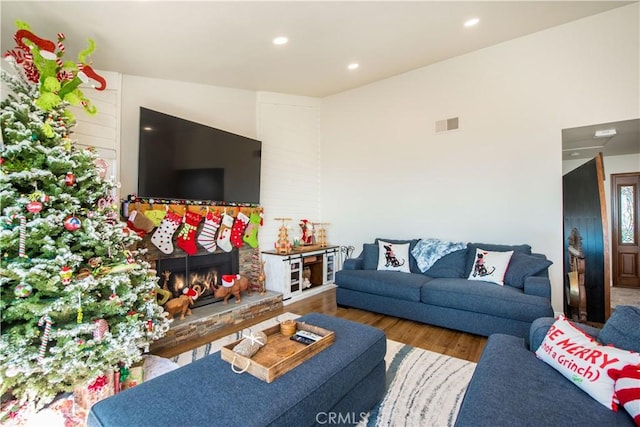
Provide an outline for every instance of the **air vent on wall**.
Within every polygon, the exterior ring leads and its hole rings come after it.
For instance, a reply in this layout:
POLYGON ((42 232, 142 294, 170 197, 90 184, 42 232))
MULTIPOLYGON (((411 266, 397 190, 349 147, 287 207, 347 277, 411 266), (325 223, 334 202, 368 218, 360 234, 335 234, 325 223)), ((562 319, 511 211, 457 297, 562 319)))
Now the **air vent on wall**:
POLYGON ((451 118, 435 121, 435 133, 441 133, 460 129, 459 128, 459 117, 451 118))

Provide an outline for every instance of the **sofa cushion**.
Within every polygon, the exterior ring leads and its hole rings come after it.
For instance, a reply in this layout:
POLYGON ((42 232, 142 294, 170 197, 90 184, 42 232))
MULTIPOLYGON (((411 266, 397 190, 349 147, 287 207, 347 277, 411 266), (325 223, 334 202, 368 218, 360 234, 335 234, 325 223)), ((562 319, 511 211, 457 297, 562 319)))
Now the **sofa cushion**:
POLYGON ((368 270, 377 270, 379 251, 377 244, 365 243, 363 246, 363 251, 362 255, 363 261, 363 269, 368 270))
POLYGON ((378 259, 377 270, 395 271, 409 273, 410 269, 409 265, 410 261, 409 243, 397 244, 392 243, 381 240, 378 240, 378 259))
POLYGON ((410 274, 392 271, 352 270, 341 270, 336 273, 336 285, 343 288, 366 293, 416 302, 420 301, 421 286, 425 283, 432 279, 421 274, 410 274))
POLYGON ((514 251, 500 252, 489 251, 478 248, 476 248, 476 254, 473 268, 468 277, 469 280, 476 281, 486 281, 500 285, 504 285, 504 277, 514 251))
POLYGON ((455 425, 459 427, 532 426, 634 426, 633 422, 625 411, 614 412, 604 407, 576 387, 553 368, 536 358, 535 354, 524 347, 522 338, 501 334, 493 334, 488 339, 464 397, 455 425))
POLYGON ((409 243, 409 262, 410 272, 415 273, 421 273, 421 272, 414 257, 411 254, 411 252, 419 240, 420 239, 396 239, 376 238, 374 242, 377 246, 379 239, 393 244, 402 244, 409 243))
POLYGON ((582 390, 606 407, 613 410, 617 408, 614 388, 615 380, 608 374, 613 370, 619 370, 628 365, 635 365, 640 364, 640 354, 608 346, 604 346, 571 324, 564 315, 560 315, 548 331, 544 340, 540 346, 535 352, 536 356, 551 366, 582 390))
POLYGON ((511 251, 524 253, 530 256, 531 252, 531 246, 526 244, 518 245, 492 244, 490 243, 467 243, 467 260, 465 268, 465 275, 469 275, 475 262, 475 254, 477 247, 487 251, 504 252, 511 251))
POLYGON ((528 255, 521 252, 514 252, 505 275, 505 279, 504 281, 506 285, 513 286, 521 289, 524 288, 524 282, 526 278, 540 273, 552 265, 552 262, 542 255, 540 254, 534 254, 528 255))
POLYGON ((434 278, 462 278, 468 276, 465 270, 467 253, 467 249, 466 248, 451 253, 442 257, 434 263, 432 267, 427 270, 424 274, 434 278))
POLYGON ((612 345, 619 348, 640 353, 640 307, 625 305, 618 305, 612 315, 605 323, 597 339, 603 344, 608 345, 612 345))
POLYGON ((548 317, 554 315, 549 299, 525 294, 519 289, 507 286, 497 286, 491 283, 482 281, 470 281, 466 279, 442 278, 434 278, 423 285, 421 291, 421 301, 428 304, 455 309, 474 312, 527 322, 531 322, 540 317, 548 317))

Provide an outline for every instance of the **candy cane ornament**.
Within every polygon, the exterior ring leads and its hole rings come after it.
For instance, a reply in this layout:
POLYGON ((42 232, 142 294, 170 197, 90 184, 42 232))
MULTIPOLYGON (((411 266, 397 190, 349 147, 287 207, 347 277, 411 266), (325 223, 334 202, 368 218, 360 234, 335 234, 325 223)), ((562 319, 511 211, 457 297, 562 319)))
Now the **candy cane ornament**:
POLYGON ((43 315, 38 322, 38 326, 45 326, 44 332, 41 340, 41 344, 39 350, 39 354, 38 359, 39 363, 43 363, 47 345, 49 340, 53 321, 49 315, 43 315))
POLYGON ((26 243, 26 218, 23 214, 20 217, 20 224, 19 233, 20 231, 19 240, 19 257, 26 257, 26 249, 25 251, 26 243))
POLYGON ((19 232, 19 246, 18 257, 26 257, 26 216, 23 215, 13 214, 7 222, 10 225, 17 217, 20 221, 19 232))

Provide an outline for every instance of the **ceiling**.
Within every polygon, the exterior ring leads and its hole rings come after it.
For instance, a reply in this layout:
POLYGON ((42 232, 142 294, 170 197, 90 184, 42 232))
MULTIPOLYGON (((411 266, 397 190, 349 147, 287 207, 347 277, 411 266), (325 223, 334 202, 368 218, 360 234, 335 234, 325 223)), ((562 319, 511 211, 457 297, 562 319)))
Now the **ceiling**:
POLYGON ((563 160, 577 160, 594 158, 599 152, 603 152, 603 156, 612 156, 634 154, 640 154, 640 119, 629 120, 600 124, 567 129, 563 129, 562 134, 563 160), (596 137, 596 131, 609 131, 615 129, 615 135, 603 137, 596 137))
POLYGON ((341 2, 319 1, 225 1, 81 1, 21 1, 1 0, 0 4, 2 53, 14 47, 15 20, 19 19, 29 23, 35 35, 55 41, 57 32, 65 32, 66 59, 75 60, 75 55, 86 46, 86 40, 91 37, 97 42, 97 50, 91 57, 94 68, 126 74, 242 89, 321 97, 334 94, 558 25, 632 3, 628 1, 408 1, 345 1, 341 2), (284 45, 273 45, 272 38, 285 35, 290 41, 284 45), (475 27, 466 28, 462 24, 473 16, 481 19, 475 27), (347 65, 354 62, 361 66, 349 71, 347 65))

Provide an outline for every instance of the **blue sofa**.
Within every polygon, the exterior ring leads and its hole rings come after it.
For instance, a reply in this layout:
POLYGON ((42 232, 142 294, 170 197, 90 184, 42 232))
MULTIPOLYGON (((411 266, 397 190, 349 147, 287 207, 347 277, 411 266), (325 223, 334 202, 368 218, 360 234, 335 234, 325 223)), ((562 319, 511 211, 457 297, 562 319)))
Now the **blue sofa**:
MULTIPOLYGON (((554 322, 554 318, 542 318, 533 322, 527 339, 501 334, 490 335, 464 396, 456 422, 456 427, 510 426, 635 426, 634 421, 622 406, 615 412, 607 408, 580 389, 552 367, 537 358, 534 352, 544 340, 547 331, 554 322)), ((619 306, 601 329, 575 324, 602 344, 640 353, 640 307, 619 306)))
POLYGON ((377 239, 373 244, 364 244, 361 254, 356 258, 346 259, 341 270, 336 273, 336 299, 338 305, 357 308, 484 336, 500 333, 523 337, 527 334, 532 323, 536 318, 553 316, 548 268, 552 264, 544 255, 532 253, 530 245, 502 245, 482 243, 468 243, 466 248, 455 251, 444 256, 423 273, 414 257, 410 257, 410 272, 404 272, 377 270, 379 252, 377 241, 381 240, 398 244, 409 243, 412 252, 419 239, 407 240, 377 239), (471 281, 467 279, 475 258, 476 248, 497 252, 514 251, 506 273, 504 286, 482 281, 471 281))

